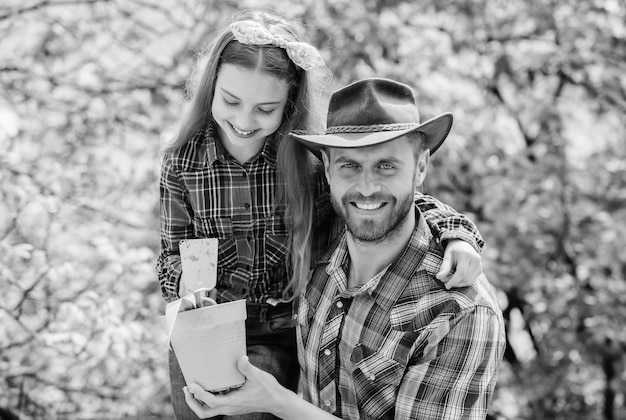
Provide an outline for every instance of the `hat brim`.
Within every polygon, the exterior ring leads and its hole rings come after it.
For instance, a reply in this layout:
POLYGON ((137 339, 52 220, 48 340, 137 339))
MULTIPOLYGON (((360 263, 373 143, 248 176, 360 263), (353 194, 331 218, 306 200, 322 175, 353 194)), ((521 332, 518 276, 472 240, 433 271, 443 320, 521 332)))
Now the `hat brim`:
POLYGON ((341 133, 318 135, 304 135, 292 133, 290 135, 301 143, 317 156, 321 158, 321 150, 328 147, 339 148, 353 148, 370 146, 382 143, 396 139, 412 132, 418 131, 423 132, 426 138, 424 148, 430 149, 431 156, 438 149, 445 140, 451 129, 453 121, 453 115, 450 113, 444 113, 428 120, 418 126, 408 129, 392 131, 387 131, 356 133, 341 133))

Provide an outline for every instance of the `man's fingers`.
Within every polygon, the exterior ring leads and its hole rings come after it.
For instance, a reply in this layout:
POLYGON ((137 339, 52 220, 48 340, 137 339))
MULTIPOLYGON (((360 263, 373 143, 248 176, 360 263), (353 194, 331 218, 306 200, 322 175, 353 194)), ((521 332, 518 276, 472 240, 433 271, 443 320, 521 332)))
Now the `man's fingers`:
POLYGON ((206 391, 200 386, 196 384, 191 384, 188 386, 183 388, 185 395, 185 399, 190 408, 201 418, 212 418, 217 415, 227 414, 224 411, 224 407, 229 405, 226 401, 228 397, 226 396, 218 396, 206 391))
POLYGON ((270 374, 255 366, 250 363, 248 356, 243 355, 238 359, 236 364, 238 369, 243 375, 246 379, 246 383, 251 382, 256 384, 261 383, 267 383, 269 377, 274 378, 270 374))
POLYGON ((253 374, 253 371, 254 367, 249 361, 249 360, 248 356, 244 355, 239 358, 236 363, 237 369, 247 378, 253 374))
POLYGON ((203 415, 203 411, 205 407, 209 408, 202 402, 195 398, 191 391, 186 387, 183 388, 185 399, 187 404, 194 413, 200 417, 203 415))
POLYGON ((209 406, 213 406, 213 401, 214 395, 206 391, 200 386, 194 383, 192 383, 186 388, 190 395, 196 400, 209 406))

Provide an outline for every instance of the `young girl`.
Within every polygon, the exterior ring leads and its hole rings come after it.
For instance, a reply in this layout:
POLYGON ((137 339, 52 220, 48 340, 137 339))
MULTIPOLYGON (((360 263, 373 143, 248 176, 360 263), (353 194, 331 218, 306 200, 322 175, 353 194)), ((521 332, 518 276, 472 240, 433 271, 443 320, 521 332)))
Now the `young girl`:
MULTIPOLYGON (((283 158, 278 162, 279 146, 283 157, 290 156, 288 133, 294 131, 318 132, 321 127, 315 117, 323 120, 323 104, 314 105, 321 96, 326 69, 315 47, 300 41, 292 24, 274 15, 259 11, 246 11, 235 16, 233 23, 219 33, 200 58, 205 62, 198 85, 192 96, 189 111, 182 119, 179 133, 164 153, 160 183, 161 250, 157 264, 157 273, 163 296, 169 302, 191 292, 181 277, 181 262, 178 243, 183 239, 210 237, 219 238, 217 296, 217 303, 242 299, 247 299, 247 353, 252 364, 274 375, 283 386, 295 391, 298 383, 298 365, 292 307, 292 300, 306 280, 306 263, 293 270, 287 265, 290 248, 290 227, 299 223, 298 203, 292 203, 288 214, 282 174, 284 165, 297 165, 298 161, 283 158)), ((478 250, 483 242, 474 226, 461 215, 431 198, 422 198, 420 207, 441 237, 466 239, 478 250)), ((170 376, 173 408, 178 419, 197 418, 184 401, 184 381, 174 353, 170 351, 170 376)), ((480 265, 478 254, 461 253, 456 256, 457 272, 468 272, 463 267, 480 265)), ((331 207, 321 205, 316 212, 320 238, 331 207)), ((296 254, 303 252, 309 256, 307 260, 294 256, 295 261, 311 261, 310 248, 292 251, 296 254)), ((274 418, 267 414, 257 413, 244 418, 274 418)), ((311 176, 303 171, 301 177, 311 176)))

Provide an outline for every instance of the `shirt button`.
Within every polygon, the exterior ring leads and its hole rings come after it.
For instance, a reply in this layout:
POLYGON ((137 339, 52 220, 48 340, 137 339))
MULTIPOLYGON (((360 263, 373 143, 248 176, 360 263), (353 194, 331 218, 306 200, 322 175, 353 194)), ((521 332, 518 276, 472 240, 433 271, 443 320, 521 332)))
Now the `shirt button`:
POLYGON ((337 307, 339 308, 343 308, 343 302, 341 301, 337 301, 336 304, 337 307))
POLYGON ((367 375, 367 378, 372 381, 375 380, 375 375, 372 373, 371 373, 367 375))
POLYGON ((331 401, 329 400, 325 400, 324 403, 325 406, 330 407, 331 405, 331 401))
POLYGON ((244 207, 246 210, 250 209, 250 204, 248 203, 244 203, 244 207))
POLYGON ((330 349, 326 349, 325 348, 324 353, 326 356, 330 356, 331 354, 331 353, 330 349))

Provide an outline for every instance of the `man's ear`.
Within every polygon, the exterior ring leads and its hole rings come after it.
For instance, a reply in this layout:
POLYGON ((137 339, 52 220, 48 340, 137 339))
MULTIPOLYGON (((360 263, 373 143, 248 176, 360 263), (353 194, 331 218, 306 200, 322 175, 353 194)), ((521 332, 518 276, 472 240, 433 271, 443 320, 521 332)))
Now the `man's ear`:
POLYGON ((416 165, 415 178, 415 185, 418 187, 422 185, 426 177, 427 171, 429 165, 430 149, 425 149, 419 153, 416 165))
POLYGON ((329 173, 330 159, 329 154, 329 150, 327 149, 322 149, 321 151, 322 159, 324 166, 325 175, 328 183, 330 184, 329 173))

